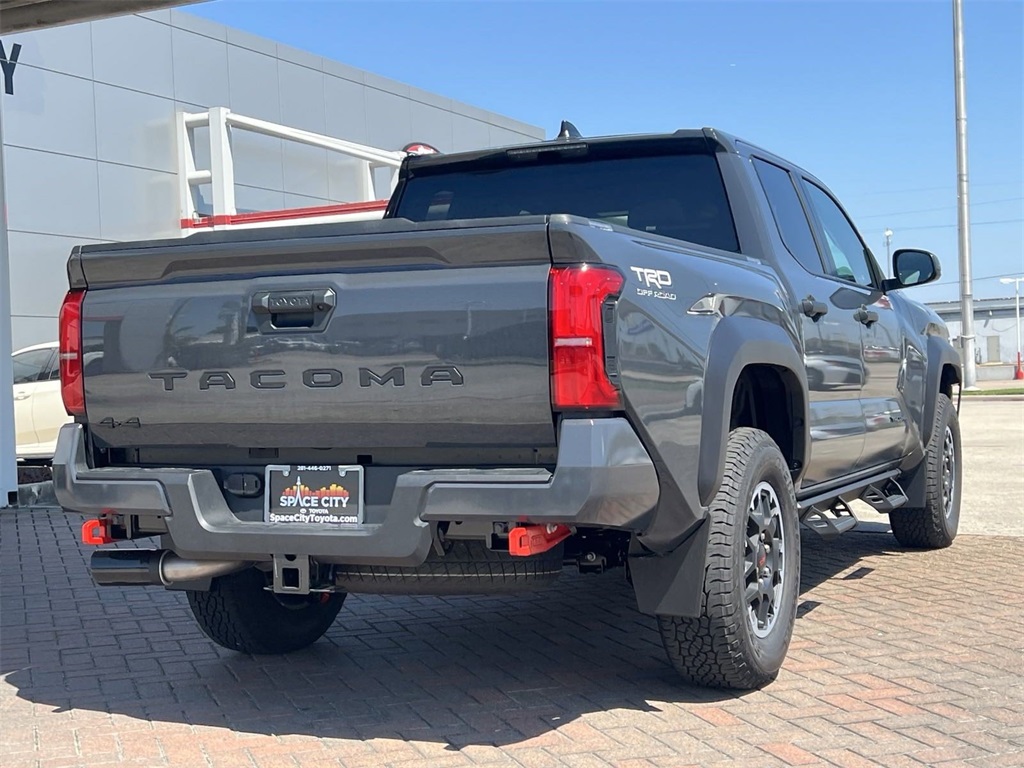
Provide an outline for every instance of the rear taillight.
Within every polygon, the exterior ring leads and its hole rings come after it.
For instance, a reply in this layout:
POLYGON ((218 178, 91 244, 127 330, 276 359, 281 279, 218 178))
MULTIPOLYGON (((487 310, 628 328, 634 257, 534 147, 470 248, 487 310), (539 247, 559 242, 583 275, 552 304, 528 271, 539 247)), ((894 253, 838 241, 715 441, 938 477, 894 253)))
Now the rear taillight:
POLYGON ((603 308, 607 299, 620 294, 624 281, 622 275, 612 268, 585 264, 552 268, 550 276, 550 315, 552 358, 551 378, 553 406, 558 409, 618 409, 622 406, 620 393, 607 374, 605 360, 603 308))
POLYGON ((72 416, 80 416, 85 414, 85 403, 82 356, 81 311, 85 292, 73 290, 67 293, 59 312, 59 364, 62 399, 67 413, 72 416))

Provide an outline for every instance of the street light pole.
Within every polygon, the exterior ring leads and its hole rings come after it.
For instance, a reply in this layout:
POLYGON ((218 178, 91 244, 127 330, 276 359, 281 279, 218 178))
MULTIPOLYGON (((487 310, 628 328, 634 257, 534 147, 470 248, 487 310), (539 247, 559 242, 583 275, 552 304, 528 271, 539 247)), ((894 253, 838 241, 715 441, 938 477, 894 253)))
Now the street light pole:
POLYGON ((956 140, 957 168, 958 228, 960 282, 961 332, 961 360, 963 367, 963 389, 976 389, 976 372, 970 237, 970 226, 965 85, 963 24, 962 17, 962 0, 953 0, 956 140))
POLYGON ((886 228, 884 232, 886 252, 887 256, 887 267, 891 260, 891 240, 894 233, 890 228, 886 228))
POLYGON ((1016 337, 1016 365, 1013 378, 1016 380, 1024 380, 1024 368, 1022 368, 1021 322, 1020 303, 1020 284, 1024 281, 1024 277, 1016 277, 1012 278, 1001 278, 1000 283, 1007 284, 1013 283, 1015 286, 1015 315, 1016 337))

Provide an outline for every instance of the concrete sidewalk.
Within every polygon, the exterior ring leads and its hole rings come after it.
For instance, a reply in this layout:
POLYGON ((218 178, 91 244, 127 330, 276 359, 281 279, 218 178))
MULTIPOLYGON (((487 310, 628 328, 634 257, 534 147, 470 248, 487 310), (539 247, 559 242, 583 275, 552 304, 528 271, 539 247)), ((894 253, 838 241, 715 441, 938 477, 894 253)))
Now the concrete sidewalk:
POLYGON ((1002 389, 1019 389, 1024 390, 1024 380, 1017 380, 1010 378, 1003 380, 980 380, 976 382, 976 386, 980 389, 984 391, 1002 389))

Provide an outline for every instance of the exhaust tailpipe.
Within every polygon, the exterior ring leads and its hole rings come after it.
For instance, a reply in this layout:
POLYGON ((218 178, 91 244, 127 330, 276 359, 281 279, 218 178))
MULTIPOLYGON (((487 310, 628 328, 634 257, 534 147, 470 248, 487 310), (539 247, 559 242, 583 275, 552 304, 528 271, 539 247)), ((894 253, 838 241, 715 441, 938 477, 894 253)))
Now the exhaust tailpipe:
POLYGON ((155 585, 169 586, 174 583, 211 578, 239 571, 248 565, 246 561, 194 560, 181 558, 169 550, 134 549, 116 550, 96 550, 91 557, 90 569, 95 583, 102 586, 155 585))

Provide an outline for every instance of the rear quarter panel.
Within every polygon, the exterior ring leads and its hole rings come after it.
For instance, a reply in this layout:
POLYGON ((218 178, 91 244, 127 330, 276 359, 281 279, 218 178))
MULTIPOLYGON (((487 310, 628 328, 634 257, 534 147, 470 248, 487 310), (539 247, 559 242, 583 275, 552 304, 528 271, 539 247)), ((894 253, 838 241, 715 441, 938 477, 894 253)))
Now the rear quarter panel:
POLYGON ((738 254, 705 248, 600 223, 566 225, 555 216, 551 228, 553 262, 598 261, 618 267, 626 281, 617 304, 613 340, 625 408, 655 461, 661 487, 661 501, 654 525, 641 539, 650 548, 666 552, 683 540, 704 517, 697 484, 702 442, 722 429, 722 406, 706 409, 706 401, 722 402, 722 392, 712 399, 704 389, 709 352, 717 328, 724 322, 740 325, 755 335, 761 330, 783 339, 794 351, 800 348, 796 328, 787 312, 784 291, 773 271, 761 262, 738 254))

